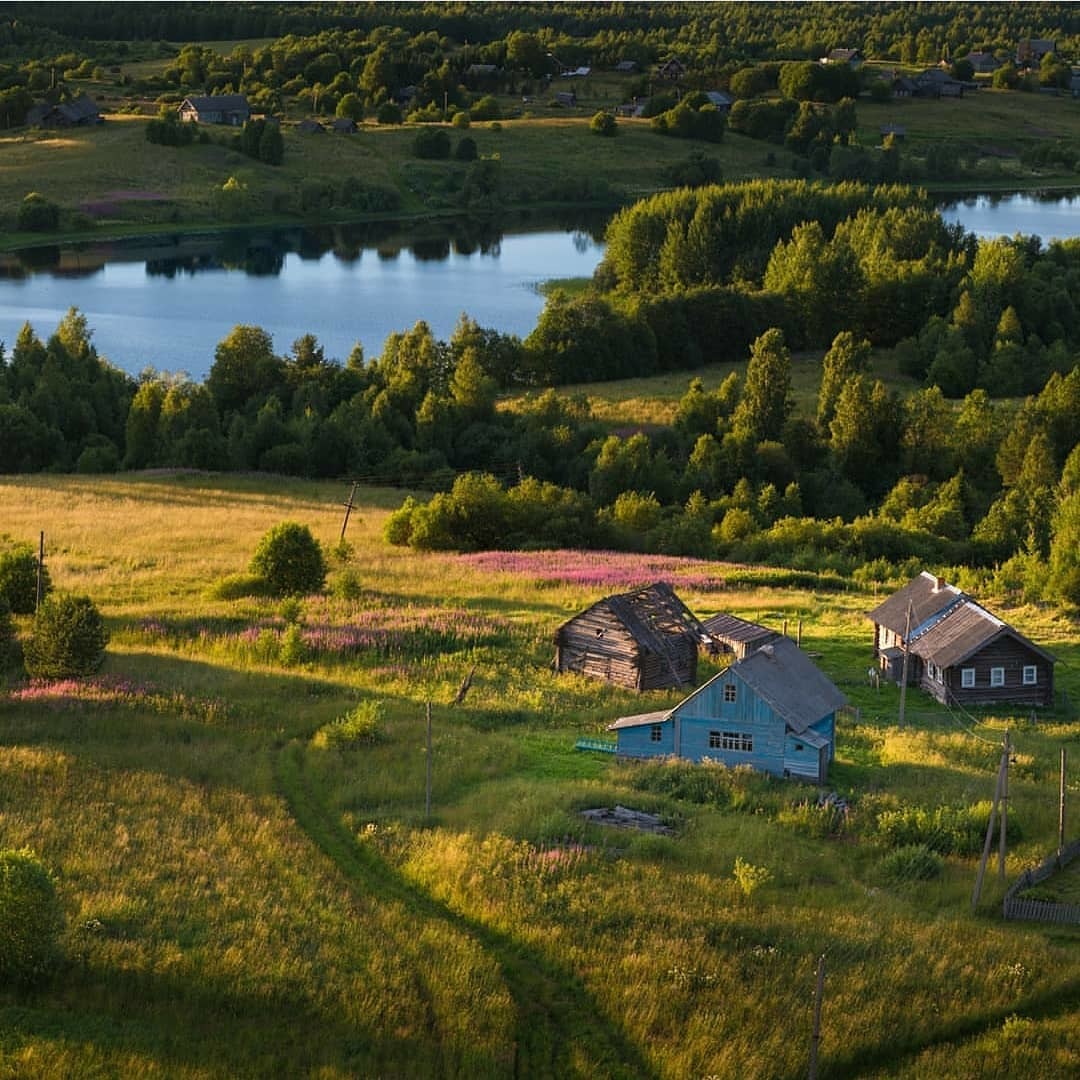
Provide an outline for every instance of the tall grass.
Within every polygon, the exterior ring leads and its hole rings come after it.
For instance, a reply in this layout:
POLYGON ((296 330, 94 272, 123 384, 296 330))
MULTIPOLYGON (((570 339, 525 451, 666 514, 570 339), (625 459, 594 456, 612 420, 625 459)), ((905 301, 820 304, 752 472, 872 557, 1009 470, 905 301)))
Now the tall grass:
MULTIPOLYGON (((1040 1077, 1075 1074, 1078 932, 997 922, 1002 887, 991 872, 978 914, 971 915, 972 842, 993 782, 1005 725, 1017 747, 1010 790, 1009 879, 1056 843, 1058 747, 1075 736, 1064 718, 948 713, 913 690, 901 730, 896 691, 867 684, 872 593, 757 586, 727 567, 674 559, 648 565, 546 552, 525 558, 425 556, 385 547, 379 528, 394 493, 372 492, 349 530, 355 554, 331 576, 350 575, 341 597, 308 598, 285 614, 267 598, 208 599, 209 582, 244 568, 261 533, 286 517, 306 522, 326 545, 336 542, 342 493, 336 485, 188 475, 96 480, 56 477, 0 482, 4 530, 31 540, 43 528, 53 581, 98 599, 114 633, 104 672, 88 683, 30 687, 10 672, 0 703, 0 845, 34 847, 54 870, 67 915, 65 972, 31 999, 0 988, 0 1057, 15 1075, 346 1076, 801 1076, 805 1068, 816 957, 828 957, 822 1075, 968 1076, 989 1052, 1008 1070, 1037 1066, 1040 1077), (727 610, 795 632, 861 713, 842 719, 831 784, 850 804, 844 818, 819 814, 816 790, 733 771, 626 765, 571 749, 576 736, 601 732, 613 716, 677 702, 677 692, 636 694, 551 671, 552 635, 562 621, 606 592, 634 586, 638 574, 669 579, 698 614, 727 610), (662 815, 673 836, 632 835, 586 822, 580 810, 620 804, 662 815), (340 749, 315 737, 345 717, 378 715, 375 735, 340 749), (426 702, 432 702, 432 816, 425 816, 426 702), (915 843, 938 848, 941 874, 927 878, 927 857, 907 854, 915 843), (754 889, 739 887, 736 866, 757 868, 754 889), (301 646, 285 648, 286 614, 301 646)), ((1008 616, 1062 658, 1058 682, 1076 699, 1077 632, 1061 613, 1019 608, 1008 616)))

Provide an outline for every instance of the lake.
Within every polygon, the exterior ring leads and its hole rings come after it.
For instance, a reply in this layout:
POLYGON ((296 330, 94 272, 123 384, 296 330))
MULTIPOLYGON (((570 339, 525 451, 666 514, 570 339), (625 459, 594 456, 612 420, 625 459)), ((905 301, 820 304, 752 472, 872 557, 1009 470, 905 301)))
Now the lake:
POLYGON ((258 324, 272 335, 277 352, 284 353, 303 333, 315 333, 328 356, 343 361, 358 341, 369 359, 378 356, 387 335, 426 320, 437 337, 448 338, 463 311, 482 325, 525 336, 533 329, 545 302, 537 287, 550 279, 590 276, 604 253, 600 237, 606 219, 593 214, 570 217, 509 232, 474 222, 454 222, 405 233, 401 226, 371 225, 236 231, 225 234, 168 237, 35 249, 0 257, 0 338, 10 348, 26 320, 44 339, 72 305, 86 316, 99 353, 133 375, 150 365, 162 371, 182 371, 203 380, 213 362, 215 345, 238 323, 258 324))
MULTIPOLYGON (((71 305, 86 315, 100 354, 134 375, 149 365, 163 371, 184 371, 201 381, 212 365, 215 345, 239 322, 262 326, 272 335, 277 352, 285 353, 302 334, 315 333, 327 355, 343 361, 358 341, 369 359, 379 355, 386 336, 426 319, 437 337, 448 338, 463 311, 483 326, 524 336, 532 330, 545 302, 537 287, 549 279, 590 276, 602 257, 605 216, 592 213, 517 222, 512 229, 466 221, 431 224, 409 230, 394 224, 251 230, 39 248, 0 257, 0 338, 10 347, 23 323, 29 320, 41 337, 48 336, 71 305)), ((1080 236, 1080 195, 975 196, 941 206, 942 215, 981 236, 1033 234, 1049 239, 1080 236)))

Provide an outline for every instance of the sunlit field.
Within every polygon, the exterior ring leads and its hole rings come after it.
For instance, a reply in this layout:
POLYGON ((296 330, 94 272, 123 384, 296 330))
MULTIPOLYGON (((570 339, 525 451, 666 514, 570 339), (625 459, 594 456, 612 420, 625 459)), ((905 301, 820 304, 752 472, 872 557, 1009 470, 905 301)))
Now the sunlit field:
MULTIPOLYGON (((996 861, 973 914, 971 896, 1005 727, 1013 738, 1006 883, 1057 847, 1059 747, 1068 747, 1070 799, 1080 790, 1080 744, 1071 706, 1042 716, 949 712, 912 690, 901 729, 897 688, 867 683, 872 630, 864 615, 894 583, 813 591, 766 584, 765 571, 686 559, 569 552, 423 556, 383 541, 382 524, 405 492, 364 489, 339 546, 345 484, 170 472, 117 478, 0 478, 0 532, 34 544, 42 530, 54 586, 93 597, 113 634, 103 671, 88 681, 29 687, 12 668, 0 698, 0 847, 32 846, 54 873, 66 914, 63 968, 35 992, 0 989, 0 1076, 795 1077, 807 1073, 817 961, 826 958, 820 1077, 1071 1077, 1080 1072, 1080 931, 1003 921, 996 861), (603 595, 666 579, 699 617, 725 610, 795 634, 852 703, 841 720, 830 788, 850 803, 846 814, 817 809, 818 789, 732 770, 633 765, 573 749, 579 736, 603 737, 614 717, 675 704, 678 692, 633 693, 552 672, 553 634, 562 621, 603 595), (219 579, 245 570, 261 534, 287 518, 306 523, 331 554, 327 590, 293 609, 266 598, 220 599, 219 579), (579 810, 617 804, 662 815, 672 836, 625 833, 586 823, 579 810), (342 750, 320 733, 360 705, 379 718, 371 737, 342 750), (925 880, 897 854, 910 834, 937 850, 941 873, 925 880), (431 815, 425 814, 426 704, 432 712, 431 815)), ((1080 630, 1065 612, 985 601, 1058 657, 1057 688, 1080 701, 1080 630)))

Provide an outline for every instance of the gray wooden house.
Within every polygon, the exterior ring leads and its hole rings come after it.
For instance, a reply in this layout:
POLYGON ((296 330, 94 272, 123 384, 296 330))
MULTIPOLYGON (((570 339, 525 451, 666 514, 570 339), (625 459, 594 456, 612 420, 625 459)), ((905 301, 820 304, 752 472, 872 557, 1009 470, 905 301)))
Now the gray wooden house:
POLYGON ((56 127, 86 126, 101 123, 103 119, 96 101, 84 93, 66 102, 58 104, 41 103, 32 107, 27 113, 26 122, 27 126, 56 127))
POLYGON ((1005 703, 1040 707, 1054 704, 1054 657, 954 586, 925 571, 867 615, 875 624, 875 654, 887 679, 901 682, 905 647, 908 654, 908 680, 948 706, 1005 703))
POLYGON ((837 711, 846 703, 842 693, 790 639, 779 637, 738 661, 706 683, 672 709, 619 718, 608 728, 616 733, 618 755, 628 758, 677 757, 697 762, 710 760, 732 767, 742 765, 779 776, 793 777, 824 784, 834 754, 837 711))
POLYGON ((574 672, 640 691, 691 685, 696 681, 698 649, 709 639, 703 627, 677 596, 669 584, 660 582, 636 591, 604 598, 560 626, 555 635, 556 648, 555 667, 558 672, 574 672))
POLYGON ((179 119, 183 122, 195 122, 207 124, 222 124, 232 126, 241 126, 251 117, 251 110, 246 97, 241 94, 222 94, 220 95, 194 95, 184 98, 179 108, 179 119))
POLYGON ((778 632, 760 625, 727 613, 720 613, 702 621, 702 625, 711 640, 709 647, 711 651, 732 654, 736 660, 742 660, 762 646, 774 640, 780 636, 778 632))

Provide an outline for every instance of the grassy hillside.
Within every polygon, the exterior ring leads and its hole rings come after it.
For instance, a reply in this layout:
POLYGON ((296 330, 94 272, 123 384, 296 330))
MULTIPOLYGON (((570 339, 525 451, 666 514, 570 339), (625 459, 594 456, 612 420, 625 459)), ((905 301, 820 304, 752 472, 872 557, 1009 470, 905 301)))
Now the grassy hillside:
MULTIPOLYGON (((150 145, 144 139, 145 122, 158 106, 117 98, 112 84, 87 82, 85 88, 105 103, 107 123, 93 129, 60 131, 22 130, 0 136, 0 197, 9 209, 8 229, 14 226, 13 209, 27 192, 36 189, 63 206, 62 234, 116 234, 170 226, 223 224, 214 193, 232 175, 248 188, 243 221, 294 220, 313 211, 304 209, 303 186, 322 182, 336 188, 346 175, 399 192, 403 216, 456 211, 467 163, 421 161, 412 154, 416 126, 380 127, 369 120, 356 136, 301 135, 294 126, 300 116, 290 116, 284 126, 285 162, 280 168, 254 162, 229 148, 232 131, 210 128, 211 144, 179 148, 150 145)), ((555 110, 542 98, 523 106, 519 98, 503 99, 504 114, 516 117, 497 124, 477 123, 466 132, 452 131, 453 143, 465 134, 475 140, 480 155, 501 160, 505 202, 510 206, 631 200, 670 186, 669 168, 696 149, 719 159, 724 180, 792 176, 790 151, 728 132, 720 146, 661 137, 651 131, 648 120, 620 119, 616 138, 602 139, 589 132, 588 120, 597 109, 614 107, 625 96, 626 82, 613 77, 578 82, 579 106, 555 110)), ((921 157, 932 144, 945 140, 979 164, 972 178, 950 186, 961 188, 1076 186, 1077 175, 1057 168, 1033 169, 1021 164, 1019 154, 1044 141, 1074 142, 1080 134, 1080 105, 1072 98, 987 90, 956 100, 897 100, 887 105, 859 102, 859 142, 877 146, 881 123, 902 123, 907 130, 903 153, 921 157)), ((0 240, 6 249, 41 241, 43 237, 7 231, 0 240)), ((321 212, 339 217, 348 215, 339 209, 321 212)))
MULTIPOLYGON (((55 584, 95 597, 113 632, 105 671, 89 684, 30 689, 13 680, 0 699, 0 846, 32 845, 54 871, 67 916, 65 968, 50 986, 27 996, 0 988, 0 1060, 7 1075, 321 1076, 805 1076, 816 958, 827 955, 821 1076, 1075 1076, 1080 975, 1077 931, 999 922, 1001 886, 991 873, 978 914, 969 912, 976 858, 949 854, 940 878, 924 882, 892 864, 879 826, 885 811, 972 807, 990 796, 1003 727, 1011 725, 1017 750, 1011 786, 1009 880, 1054 845, 1058 746, 1077 742, 1065 717, 948 714, 917 692, 908 696, 909 726, 896 727, 897 690, 865 685, 872 594, 765 587, 750 571, 683 560, 608 555, 420 556, 384 544, 380 527, 402 492, 366 490, 348 528, 352 551, 336 556, 327 595, 303 601, 301 646, 289 645, 281 607, 270 600, 212 600, 208 585, 245 567, 262 531, 286 517, 307 522, 327 546, 338 542, 341 486, 274 479, 167 474, 118 479, 0 479, 0 521, 26 540, 44 529, 55 584), (862 712, 843 721, 831 783, 853 805, 845 823, 818 814, 815 790, 735 773, 701 773, 719 795, 708 804, 677 797, 663 774, 572 750, 575 737, 600 734, 613 717, 675 702, 676 693, 638 695, 551 673, 552 633, 565 618, 602 594, 662 576, 699 615, 728 610, 778 626, 803 620, 803 642, 862 712), (618 804, 660 813, 676 827, 673 837, 613 834, 583 823, 578 809, 618 804), (352 750, 321 749, 314 734, 358 703, 382 703, 378 739, 352 750), (424 818, 424 702, 433 713, 433 818, 424 818), (739 886, 736 858, 768 872, 758 888, 739 886), (464 705, 450 705, 464 675, 476 669, 464 705)), ((1059 656, 1059 683, 1077 700, 1080 641, 1075 625, 1054 610, 1017 609, 1005 615, 1059 656)))

